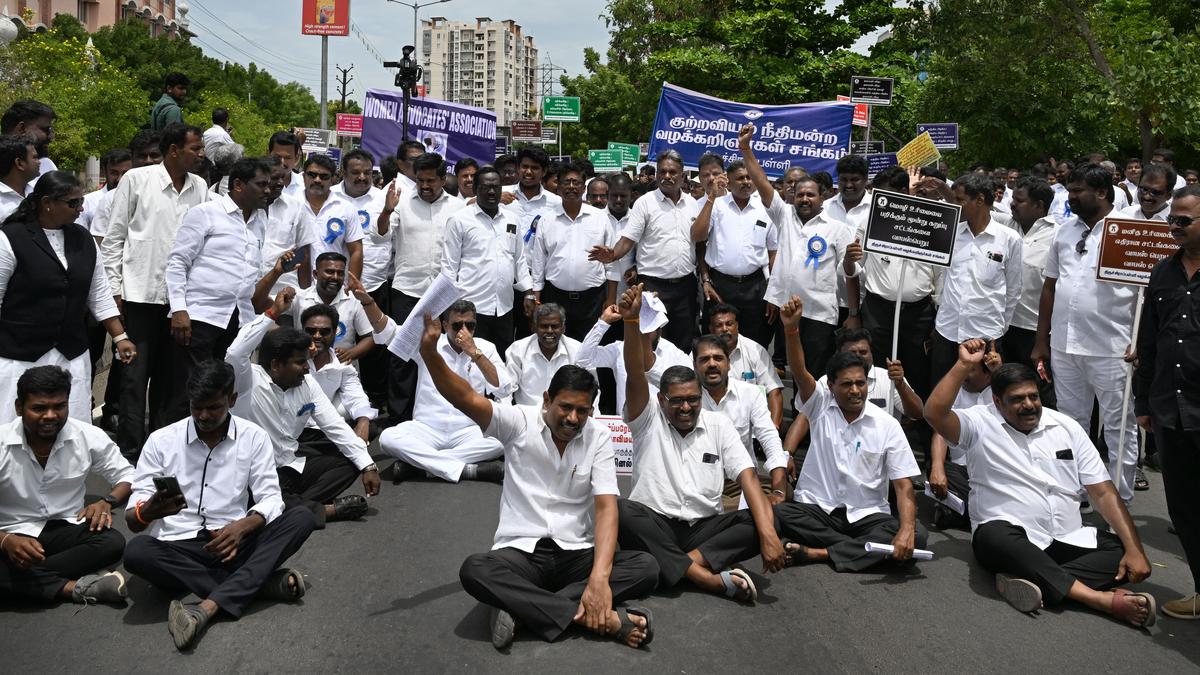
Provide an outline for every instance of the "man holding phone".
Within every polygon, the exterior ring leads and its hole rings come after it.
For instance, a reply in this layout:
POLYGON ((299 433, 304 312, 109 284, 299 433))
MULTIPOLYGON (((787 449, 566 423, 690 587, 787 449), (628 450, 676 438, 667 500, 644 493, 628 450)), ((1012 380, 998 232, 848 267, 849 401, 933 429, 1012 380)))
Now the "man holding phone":
POLYGON ((191 591, 203 599, 197 603, 170 602, 168 626, 176 647, 182 651, 194 645, 208 624, 220 610, 237 619, 256 597, 282 601, 296 601, 306 592, 301 572, 279 566, 299 549, 317 525, 314 514, 307 508, 285 508, 279 485, 271 439, 261 427, 229 413, 237 398, 233 366, 213 360, 199 364, 186 383, 191 416, 152 433, 142 451, 133 482, 133 496, 126 510, 126 522, 132 532, 145 534, 131 539, 125 553, 125 568, 163 589, 191 591), (248 508, 251 493, 255 504, 248 508))

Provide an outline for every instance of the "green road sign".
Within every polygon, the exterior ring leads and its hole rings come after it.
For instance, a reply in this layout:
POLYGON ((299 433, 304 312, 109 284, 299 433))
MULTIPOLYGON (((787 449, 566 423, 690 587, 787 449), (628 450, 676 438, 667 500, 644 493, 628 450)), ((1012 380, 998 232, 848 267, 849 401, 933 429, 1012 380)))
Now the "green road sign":
POLYGON ((579 97, 551 96, 544 96, 543 101, 543 121, 580 122, 581 106, 579 97))
POLYGON ((609 141, 608 146, 608 150, 617 150, 621 153, 622 161, 625 165, 636 165, 640 160, 640 148, 638 144, 628 144, 609 141))
POLYGON ((625 163, 620 150, 612 149, 597 150, 592 149, 588 151, 588 158, 597 173, 607 173, 621 171, 625 163))

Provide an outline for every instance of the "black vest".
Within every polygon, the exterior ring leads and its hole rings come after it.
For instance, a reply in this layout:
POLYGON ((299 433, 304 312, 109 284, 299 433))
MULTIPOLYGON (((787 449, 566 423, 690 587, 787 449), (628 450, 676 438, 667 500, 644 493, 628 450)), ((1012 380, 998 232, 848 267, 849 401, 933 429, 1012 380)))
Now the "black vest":
POLYGON ((68 269, 64 268, 41 227, 36 224, 16 222, 3 225, 0 229, 7 237, 16 259, 16 265, 7 286, 0 309, 0 357, 21 361, 34 361, 55 347, 68 359, 73 359, 88 349, 86 321, 90 288, 97 260, 95 244, 88 231, 78 224, 67 225, 63 228, 68 269))

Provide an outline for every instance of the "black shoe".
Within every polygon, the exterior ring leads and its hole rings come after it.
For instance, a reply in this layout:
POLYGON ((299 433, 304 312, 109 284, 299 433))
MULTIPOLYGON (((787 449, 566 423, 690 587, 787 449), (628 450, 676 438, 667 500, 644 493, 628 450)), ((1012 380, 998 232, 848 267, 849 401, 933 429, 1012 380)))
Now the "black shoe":
POLYGON ((334 511, 333 515, 328 517, 326 521, 335 521, 356 520, 366 515, 368 509, 366 497, 360 495, 345 495, 335 499, 332 504, 334 511))
POLYGON ((392 481, 394 485, 410 479, 418 478, 424 475, 423 471, 401 460, 398 460, 392 464, 392 481))
POLYGON ((478 464, 474 480, 492 482, 499 484, 503 484, 505 470, 503 462, 499 460, 490 461, 478 464))

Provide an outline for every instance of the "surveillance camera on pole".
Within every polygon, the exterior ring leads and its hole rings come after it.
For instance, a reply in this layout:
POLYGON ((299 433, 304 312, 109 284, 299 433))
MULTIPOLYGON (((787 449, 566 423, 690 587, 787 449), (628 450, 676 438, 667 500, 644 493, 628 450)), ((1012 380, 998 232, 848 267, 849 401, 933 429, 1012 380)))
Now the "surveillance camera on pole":
POLYGON ((412 57, 415 47, 411 45, 405 45, 402 49, 402 61, 388 61, 383 64, 386 68, 398 68, 394 84, 403 92, 402 123, 402 136, 406 141, 408 138, 408 109, 411 96, 417 96, 416 85, 423 75, 423 70, 412 57))

